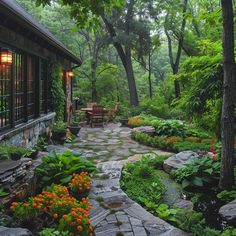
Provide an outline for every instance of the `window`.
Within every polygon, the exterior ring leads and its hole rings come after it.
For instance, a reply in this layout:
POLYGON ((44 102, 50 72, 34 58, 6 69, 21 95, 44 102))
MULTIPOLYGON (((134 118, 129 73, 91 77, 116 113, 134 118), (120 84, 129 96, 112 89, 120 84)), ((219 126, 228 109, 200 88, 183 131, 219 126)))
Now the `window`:
MULTIPOLYGON (((13 63, 9 66, 0 66, 0 132, 7 129, 15 127, 14 126, 27 121, 36 117, 46 113, 52 110, 51 101, 51 95, 50 82, 48 76, 48 62, 43 59, 39 59, 38 57, 27 54, 17 49, 14 50, 10 49, 14 52, 13 55, 13 63)), ((4 47, 2 46, 0 43, 0 47, 4 47)))
POLYGON ((2 67, 4 66, 0 67, 0 129, 2 129, 10 126, 10 103, 11 95, 10 97, 11 85, 10 81, 11 75, 11 71, 10 67, 2 67))
POLYGON ((29 118, 33 118, 35 114, 35 88, 34 90, 35 84, 35 61, 33 57, 29 56, 28 55, 27 62, 27 96, 27 100, 28 116, 29 118))
POLYGON ((17 53, 16 52, 13 56, 13 62, 14 62, 13 66, 13 70, 15 90, 15 121, 18 122, 18 123, 23 121, 24 117, 24 86, 25 82, 24 81, 23 64, 23 57, 21 54, 17 53))

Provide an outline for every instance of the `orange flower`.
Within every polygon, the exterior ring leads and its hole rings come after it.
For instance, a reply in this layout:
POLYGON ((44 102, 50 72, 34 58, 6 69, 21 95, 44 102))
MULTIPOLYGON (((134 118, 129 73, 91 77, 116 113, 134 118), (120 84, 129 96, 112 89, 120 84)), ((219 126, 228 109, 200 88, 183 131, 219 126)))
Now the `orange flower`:
POLYGON ((77 227, 78 231, 82 231, 83 229, 83 227, 81 226, 79 226, 77 227))
POLYGON ((56 220, 58 218, 58 214, 54 214, 53 216, 56 220))

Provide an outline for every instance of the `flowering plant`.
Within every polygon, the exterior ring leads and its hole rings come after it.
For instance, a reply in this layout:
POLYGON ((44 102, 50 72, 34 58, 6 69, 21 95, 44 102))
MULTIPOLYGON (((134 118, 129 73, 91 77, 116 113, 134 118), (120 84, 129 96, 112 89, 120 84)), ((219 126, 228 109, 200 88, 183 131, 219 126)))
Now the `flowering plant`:
POLYGON ((88 198, 83 198, 80 202, 73 197, 71 197, 68 191, 67 187, 59 185, 53 185, 34 198, 30 198, 28 202, 22 203, 13 202, 11 208, 14 212, 14 216, 19 218, 22 216, 21 212, 23 208, 26 213, 24 215, 28 214, 40 217, 46 214, 52 218, 58 225, 58 231, 67 231, 72 233, 75 235, 81 235, 92 236, 93 227, 90 225, 89 214, 91 207, 88 198))
POLYGON ((143 120, 137 117, 135 118, 130 118, 128 121, 128 125, 132 127, 136 127, 141 125, 143 121, 143 120))
POLYGON ((88 174, 87 172, 82 172, 79 174, 74 174, 72 179, 69 183, 68 185, 70 186, 72 190, 78 192, 78 193, 82 193, 90 190, 91 180, 91 179, 88 174))

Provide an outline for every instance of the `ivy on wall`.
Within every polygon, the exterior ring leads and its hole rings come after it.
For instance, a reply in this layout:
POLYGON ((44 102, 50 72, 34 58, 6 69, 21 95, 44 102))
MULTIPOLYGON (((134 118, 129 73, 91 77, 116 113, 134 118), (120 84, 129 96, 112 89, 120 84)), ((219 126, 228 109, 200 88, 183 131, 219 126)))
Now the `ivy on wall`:
POLYGON ((52 83, 52 102, 53 108, 56 113, 56 121, 63 121, 64 119, 64 111, 66 97, 64 92, 63 85, 63 80, 62 76, 63 74, 61 66, 58 62, 53 61, 53 62, 50 63, 50 76, 52 83))

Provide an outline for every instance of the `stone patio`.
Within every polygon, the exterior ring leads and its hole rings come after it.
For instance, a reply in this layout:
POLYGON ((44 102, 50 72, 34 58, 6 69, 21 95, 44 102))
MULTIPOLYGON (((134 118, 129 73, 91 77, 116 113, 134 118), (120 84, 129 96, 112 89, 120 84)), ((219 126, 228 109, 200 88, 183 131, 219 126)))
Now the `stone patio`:
POLYGON ((131 129, 126 127, 122 127, 118 124, 110 124, 103 128, 82 128, 74 143, 65 144, 61 151, 67 148, 79 153, 88 159, 97 163, 97 167, 100 171, 93 180, 91 191, 89 197, 92 204, 92 208, 90 216, 92 225, 95 229, 95 236, 155 236, 159 235, 166 236, 178 236, 189 235, 184 232, 176 228, 159 218, 154 216, 128 197, 121 189, 119 183, 122 167, 125 163, 138 160, 142 157, 142 154, 153 153, 163 155, 172 155, 169 153, 141 145, 130 138, 131 129))

